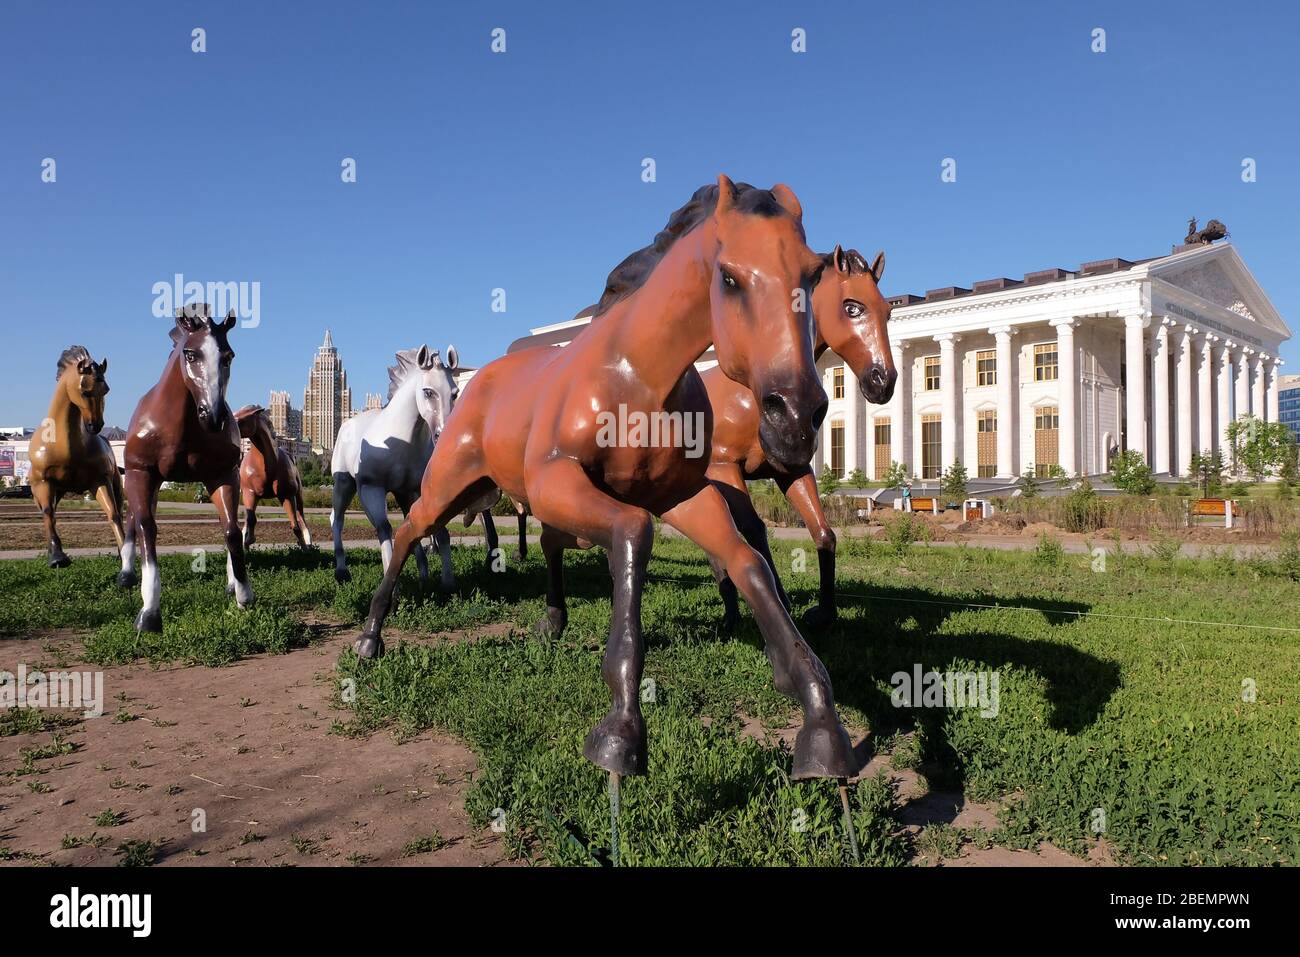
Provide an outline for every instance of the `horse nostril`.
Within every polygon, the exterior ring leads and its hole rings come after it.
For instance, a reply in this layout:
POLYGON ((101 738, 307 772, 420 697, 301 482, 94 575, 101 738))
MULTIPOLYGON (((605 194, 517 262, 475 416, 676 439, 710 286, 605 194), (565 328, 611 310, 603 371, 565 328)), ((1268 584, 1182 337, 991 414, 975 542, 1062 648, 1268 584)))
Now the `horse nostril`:
POLYGON ((829 401, 824 397, 819 406, 815 409, 812 419, 812 430, 814 434, 820 431, 823 422, 829 407, 829 401))
POLYGON ((868 374, 871 387, 878 392, 884 389, 887 383, 887 376, 882 366, 878 364, 872 367, 868 374))
POLYGON ((762 405, 764 414, 769 418, 780 421, 784 421, 790 418, 789 406, 785 397, 777 392, 770 392, 763 398, 762 405))

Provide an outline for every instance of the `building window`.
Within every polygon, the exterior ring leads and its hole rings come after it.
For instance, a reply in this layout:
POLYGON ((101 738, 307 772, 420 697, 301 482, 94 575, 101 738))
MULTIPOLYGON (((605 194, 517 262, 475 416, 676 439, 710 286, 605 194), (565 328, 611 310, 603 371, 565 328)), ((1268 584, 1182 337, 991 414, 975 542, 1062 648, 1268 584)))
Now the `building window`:
POLYGON ((841 479, 845 473, 845 429, 843 421, 836 421, 831 424, 830 437, 830 467, 833 474, 841 479))
POLYGON ((996 351, 990 350, 976 352, 977 380, 977 386, 995 386, 997 381, 996 358, 996 351))
POLYGON ((981 478, 991 478, 997 474, 997 412, 991 410, 979 412, 977 416, 977 475, 981 478))
POLYGON ((922 444, 922 467, 921 478, 926 479, 937 479, 940 475, 942 429, 941 416, 937 414, 927 414, 921 416, 922 444))
POLYGON ((838 366, 832 369, 832 398, 837 399, 841 399, 845 397, 844 375, 844 370, 842 366, 838 366))
POLYGON ((941 387, 941 356, 930 356, 924 358, 924 391, 938 391, 941 387))
POLYGON ((1034 345, 1034 375, 1035 381, 1052 381, 1058 379, 1057 342, 1034 345))
POLYGON ((878 480, 884 479, 891 462, 891 423, 889 417, 883 417, 875 419, 874 434, 874 478, 878 480))
POLYGON ((1052 467, 1059 464, 1059 411, 1057 406, 1043 406, 1035 410, 1035 472, 1038 477, 1045 477, 1049 475, 1052 467))

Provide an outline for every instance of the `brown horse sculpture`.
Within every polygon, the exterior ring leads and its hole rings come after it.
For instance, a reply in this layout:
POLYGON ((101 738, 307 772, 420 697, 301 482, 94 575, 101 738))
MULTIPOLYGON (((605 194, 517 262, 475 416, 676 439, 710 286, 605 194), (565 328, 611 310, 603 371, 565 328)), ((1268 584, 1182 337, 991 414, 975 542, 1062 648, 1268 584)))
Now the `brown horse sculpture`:
POLYGON ((161 587, 156 551, 156 494, 163 481, 202 482, 215 506, 227 547, 227 583, 241 608, 251 605, 254 595, 247 579, 244 553, 237 515, 241 446, 238 426, 225 399, 233 353, 226 336, 237 320, 233 311, 221 322, 212 321, 207 305, 178 309, 171 335, 173 346, 159 382, 142 397, 131 419, 125 452, 126 490, 132 512, 126 552, 133 557, 135 535, 141 537, 143 605, 136 622, 137 631, 161 632, 161 587))
MULTIPOLYGON (((730 378, 717 366, 700 373, 714 414, 710 465, 707 473, 727 501, 732 517, 743 536, 768 562, 784 605, 789 606, 768 546, 766 526, 752 505, 745 480, 770 478, 776 482, 804 522, 818 549, 820 578, 819 603, 804 619, 809 625, 822 626, 837 617, 834 594, 836 537, 823 511, 815 478, 809 463, 790 467, 768 460, 760 438, 760 410, 752 392, 730 378)), ((879 291, 878 283, 884 269, 884 254, 879 252, 870 267, 856 249, 845 252, 839 246, 825 257, 827 269, 812 296, 815 335, 814 356, 818 359, 829 348, 849 364, 866 399, 874 404, 887 403, 892 395, 897 373, 888 342, 887 323, 892 310, 879 291)), ((733 629, 739 613, 735 586, 715 562, 714 569, 725 604, 724 629, 733 629)), ((516 503, 519 523, 518 560, 526 554, 526 511, 516 503)), ((554 637, 563 628, 564 616, 543 623, 543 629, 554 637)), ((552 577, 563 573, 553 565, 562 558, 553 550, 546 555, 552 577)))
POLYGON ((313 543, 305 520, 300 478, 293 460, 276 442, 269 414, 262 406, 248 405, 234 413, 241 438, 249 440, 249 447, 242 460, 240 468, 241 497, 245 513, 243 544, 245 551, 255 543, 256 507, 259 499, 272 498, 277 500, 288 516, 292 531, 300 547, 309 548, 313 543))
MULTIPOLYGON (((29 442, 30 476, 33 497, 42 514, 48 546, 49 566, 55 569, 69 566, 71 559, 64 553, 56 527, 55 510, 64 494, 93 493, 109 521, 120 553, 126 551, 122 517, 124 502, 122 482, 112 449, 102 437, 104 398, 110 389, 106 381, 107 358, 96 365, 86 348, 74 345, 65 350, 59 358, 56 376, 57 385, 45 421, 29 442)), ((118 581, 124 587, 132 587, 135 582, 125 555, 118 581)))
MULTIPOLYGON (((713 343, 723 371, 760 397, 759 437, 768 459, 796 466, 809 461, 827 401, 814 365, 808 297, 825 263, 806 246, 798 200, 786 186, 759 190, 720 176, 717 186, 703 187, 673 216, 651 245, 632 254, 611 273, 594 321, 563 348, 523 350, 483 366, 449 419, 424 475, 421 494, 395 537, 394 552, 355 647, 362 658, 382 653, 381 631, 402 567, 414 544, 495 486, 528 507, 543 524, 543 547, 572 547, 587 541, 604 547, 613 579, 612 622, 601 671, 613 697, 612 708, 587 737, 583 754, 611 774, 611 795, 619 775, 645 773, 646 741, 638 694, 644 661, 639 608, 654 535, 654 515, 695 541, 724 569, 755 611, 777 688, 801 703, 806 719, 794 745, 794 777, 847 777, 857 770, 852 746, 836 712, 829 675, 796 628, 780 599, 769 567, 738 533, 722 495, 706 476, 712 408, 693 362, 713 343), (623 422, 652 420, 660 425, 657 442, 640 430, 609 429, 612 416, 623 422), (697 428, 702 444, 695 450, 686 439, 687 428, 697 428)), ((547 617, 563 611, 562 581, 551 577, 547 617)))

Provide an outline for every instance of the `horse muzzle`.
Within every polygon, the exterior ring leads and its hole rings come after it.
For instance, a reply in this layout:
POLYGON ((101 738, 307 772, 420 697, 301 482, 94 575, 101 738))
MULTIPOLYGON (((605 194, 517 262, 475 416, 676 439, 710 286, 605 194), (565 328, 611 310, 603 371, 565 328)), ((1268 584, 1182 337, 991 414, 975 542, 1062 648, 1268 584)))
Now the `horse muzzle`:
POLYGON ((225 426, 224 414, 214 414, 211 408, 207 406, 200 406, 197 411, 197 415, 201 426, 207 431, 212 432, 220 431, 225 426))
POLYGON ((760 443, 768 460, 782 469, 802 468, 811 461, 816 445, 818 434, 829 405, 826 395, 818 386, 816 394, 798 395, 796 391, 778 389, 767 392, 762 399, 759 432, 760 443))
POLYGON ((898 376, 897 370, 893 368, 887 370, 882 363, 876 362, 862 375, 859 384, 862 395, 870 403, 880 405, 888 403, 892 397, 898 376))

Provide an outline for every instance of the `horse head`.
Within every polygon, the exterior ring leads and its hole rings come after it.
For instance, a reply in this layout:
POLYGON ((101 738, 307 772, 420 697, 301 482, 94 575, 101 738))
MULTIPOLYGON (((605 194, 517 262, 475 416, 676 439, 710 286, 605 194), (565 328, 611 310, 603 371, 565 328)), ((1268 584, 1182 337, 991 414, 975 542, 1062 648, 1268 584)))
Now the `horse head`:
POLYGON ((711 260, 710 307, 713 339, 719 363, 727 377, 751 389, 761 408, 759 438, 768 459, 780 465, 800 465, 810 461, 828 401, 817 373, 812 350, 811 295, 826 263, 806 246, 800 203, 788 186, 778 184, 769 191, 736 184, 721 174, 713 213, 714 243, 711 260))
POLYGON ((104 423, 104 397, 110 391, 105 376, 108 359, 96 364, 83 346, 72 346, 61 355, 58 365, 57 379, 65 390, 68 400, 77 407, 86 426, 90 432, 97 434, 102 430, 104 423))
POLYGON ((881 250, 870 264, 855 250, 844 251, 838 245, 826 257, 826 268, 813 296, 813 313, 817 332, 830 349, 846 361, 857 378, 862 395, 872 404, 885 404, 892 398, 897 373, 888 339, 887 325, 892 309, 881 294, 878 284, 883 272, 885 256, 881 250))
POLYGON ((236 323, 235 311, 231 310, 223 321, 217 322, 210 318, 208 306, 195 304, 177 310, 174 327, 170 333, 179 361, 181 377, 195 404, 199 421, 204 429, 215 432, 227 427, 225 397, 234 353, 228 344, 227 333, 236 323))
POLYGON ((437 441, 451 412, 459 392, 454 375, 458 368, 458 355, 455 346, 448 345, 445 361, 438 352, 423 345, 417 350, 410 350, 397 354, 402 379, 412 376, 416 376, 415 393, 416 408, 420 418, 425 424, 433 441, 437 441))

